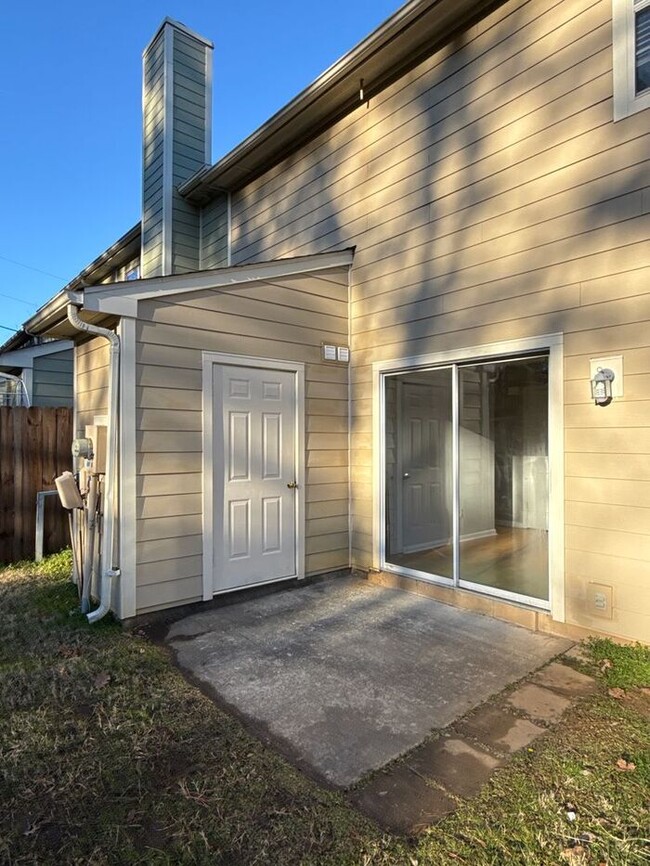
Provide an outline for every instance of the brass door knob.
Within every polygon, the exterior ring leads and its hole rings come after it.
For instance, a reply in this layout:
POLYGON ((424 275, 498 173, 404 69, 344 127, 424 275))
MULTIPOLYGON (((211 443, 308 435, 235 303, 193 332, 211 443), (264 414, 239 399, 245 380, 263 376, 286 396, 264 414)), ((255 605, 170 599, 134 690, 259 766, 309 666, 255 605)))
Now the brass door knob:
POLYGON ((290 489, 297 489, 298 487, 298 483, 295 481, 287 483, 287 487, 290 489))

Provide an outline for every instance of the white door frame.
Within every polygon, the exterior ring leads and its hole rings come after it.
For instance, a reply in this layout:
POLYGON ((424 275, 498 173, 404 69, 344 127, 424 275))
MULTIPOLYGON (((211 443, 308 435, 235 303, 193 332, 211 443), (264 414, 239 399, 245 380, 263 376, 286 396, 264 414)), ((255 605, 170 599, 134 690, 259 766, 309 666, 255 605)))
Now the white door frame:
MULTIPOLYGON (((385 458, 386 454, 384 380, 386 374, 404 372, 415 369, 518 355, 538 351, 549 351, 549 372, 548 377, 549 399, 548 405, 549 419, 549 605, 553 620, 565 622, 564 529, 564 457, 563 334, 551 334, 462 348, 447 351, 376 362, 373 363, 373 475, 375 494, 373 498, 373 568, 401 574, 409 573, 417 578, 449 587, 455 585, 449 580, 397 567, 386 562, 385 505, 386 501, 385 478, 385 458)), ((481 592, 508 600, 505 593, 491 592, 489 587, 481 587, 481 592)), ((458 544, 454 543, 454 573, 458 574, 458 544)), ((512 594, 510 601, 524 601, 512 594)), ((454 465, 454 478, 458 477, 458 466, 454 465)), ((458 398, 455 394, 454 405, 456 415, 458 398)), ((455 524, 458 507, 457 501, 454 510, 455 524)), ((458 527, 454 525, 454 539, 458 527)))
MULTIPOLYGON (((295 376, 296 392, 295 415, 295 479, 298 484, 295 499, 296 504, 295 517, 296 521, 295 544, 296 578, 301 579, 305 577, 305 492, 306 484, 305 461, 305 367, 302 363, 281 361, 274 359, 204 351, 202 357, 203 452, 203 599, 208 601, 221 591, 214 591, 214 563, 215 475, 218 470, 212 460, 215 442, 214 429, 214 366, 227 365, 292 372, 295 376)), ((278 582, 274 580, 248 584, 245 588, 278 582)), ((238 590, 234 588, 222 592, 233 592, 238 590)))

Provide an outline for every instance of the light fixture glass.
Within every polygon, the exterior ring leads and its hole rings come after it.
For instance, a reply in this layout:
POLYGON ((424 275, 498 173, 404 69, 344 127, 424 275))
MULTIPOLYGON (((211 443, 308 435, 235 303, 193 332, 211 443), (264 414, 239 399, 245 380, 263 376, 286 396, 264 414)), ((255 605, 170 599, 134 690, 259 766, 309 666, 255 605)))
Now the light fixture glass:
POLYGON ((612 402, 612 382, 615 378, 615 374, 611 369, 599 367, 591 382, 592 397, 596 405, 605 406, 612 402))

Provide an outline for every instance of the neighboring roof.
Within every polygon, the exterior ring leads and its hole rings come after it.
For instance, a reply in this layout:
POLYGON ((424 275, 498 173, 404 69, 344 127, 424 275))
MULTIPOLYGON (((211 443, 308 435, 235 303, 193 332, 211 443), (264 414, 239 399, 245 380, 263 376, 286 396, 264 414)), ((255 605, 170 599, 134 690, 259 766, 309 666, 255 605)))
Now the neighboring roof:
POLYGON ((74 343, 64 340, 49 340, 42 341, 10 351, 0 353, 0 370, 10 372, 32 367, 35 358, 55 354, 72 349, 74 343))
POLYGON ((101 283, 114 269, 137 255, 140 250, 141 226, 139 222, 101 254, 75 277, 61 290, 38 309, 36 313, 24 323, 22 329, 10 337, 0 348, 0 354, 18 349, 30 343, 33 334, 41 334, 47 332, 47 325, 60 318, 67 305, 67 292, 80 290, 90 283, 101 283))
POLYGON ((457 32, 484 15, 488 9, 498 6, 504 0, 411 0, 359 44, 333 65, 254 133, 212 166, 202 169, 180 186, 179 191, 191 202, 202 204, 220 192, 239 188, 285 157, 360 104, 360 83, 363 78, 364 101, 438 49, 457 32))
POLYGON ((141 238, 141 223, 138 222, 100 255, 67 284, 62 291, 72 291, 82 288, 89 283, 95 284, 100 283, 117 267, 140 254, 141 238))

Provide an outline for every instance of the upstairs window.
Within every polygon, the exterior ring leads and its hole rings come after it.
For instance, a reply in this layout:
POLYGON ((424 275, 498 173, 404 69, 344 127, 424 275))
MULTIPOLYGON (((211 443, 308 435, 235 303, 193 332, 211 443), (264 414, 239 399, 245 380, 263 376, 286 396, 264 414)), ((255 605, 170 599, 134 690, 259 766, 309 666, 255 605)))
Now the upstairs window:
POLYGON ((650 89, 650 2, 635 12, 635 96, 639 95, 650 89))
POLYGON ((114 271, 113 280, 115 282, 121 282, 125 281, 136 280, 140 278, 140 261, 138 256, 136 258, 118 268, 114 271))
POLYGON ((618 120, 636 112, 650 107, 650 0, 613 0, 613 61, 614 83, 614 119, 618 120))

